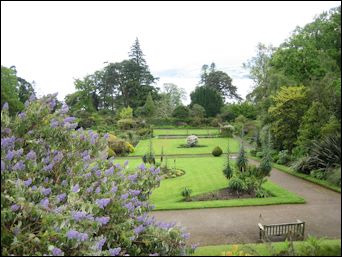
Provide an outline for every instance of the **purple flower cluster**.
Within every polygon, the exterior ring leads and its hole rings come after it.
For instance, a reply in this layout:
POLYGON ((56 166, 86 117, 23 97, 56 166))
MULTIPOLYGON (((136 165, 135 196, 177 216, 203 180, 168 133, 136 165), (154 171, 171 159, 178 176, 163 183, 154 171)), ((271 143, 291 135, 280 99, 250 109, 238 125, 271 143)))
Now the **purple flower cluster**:
POLYGON ((69 232, 68 230, 67 237, 69 239, 77 239, 79 241, 84 241, 88 240, 89 235, 85 233, 81 233, 75 230, 70 230, 69 232))
POLYGON ((63 122, 64 123, 71 123, 77 119, 74 117, 68 117, 64 119, 63 122))
POLYGON ((53 159, 53 163, 56 163, 60 162, 63 158, 64 157, 62 152, 58 151, 55 153, 55 155, 53 159))
POLYGON ((93 215, 82 211, 73 211, 72 214, 71 214, 73 218, 76 222, 81 221, 86 219, 90 220, 94 220, 93 215))
POLYGON ((24 185, 27 187, 31 185, 32 184, 32 180, 30 177, 29 179, 24 181, 24 185))
POLYGON ((121 250, 121 249, 122 248, 119 247, 115 248, 109 249, 109 252, 110 256, 118 256, 120 254, 121 250))
POLYGON ((96 243, 96 249, 100 251, 102 251, 102 248, 106 241, 106 238, 104 238, 100 240, 96 243))
POLYGON ((75 184, 77 185, 73 186, 72 191, 76 193, 80 191, 80 189, 79 184, 75 184))
POLYGON ((16 138, 13 136, 11 137, 7 137, 1 138, 1 149, 13 149, 14 147, 15 142, 16 138))
POLYGON ((99 206, 99 208, 103 209, 110 203, 111 199, 109 198, 104 198, 102 199, 98 199, 94 202, 99 206))
POLYGON ((113 193, 116 193, 118 189, 119 188, 115 185, 113 185, 111 189, 112 194, 113 193))
POLYGON ((35 152, 32 150, 26 155, 26 159, 29 160, 36 160, 37 157, 35 152))
POLYGON ((4 111, 9 109, 9 106, 7 102, 6 101, 2 107, 3 112, 4 111))
POLYGON ((11 206, 11 210, 14 212, 18 211, 20 209, 20 205, 14 204, 11 206))
POLYGON ((52 188, 46 188, 42 187, 41 192, 42 194, 46 196, 50 194, 52 190, 50 189, 52 188))
POLYGON ((98 139, 99 135, 98 134, 93 132, 93 131, 90 130, 89 133, 90 138, 90 142, 93 146, 95 144, 97 139, 98 139))
POLYGON ((138 177, 138 174, 132 174, 134 175, 129 175, 128 178, 131 182, 136 182, 138 177))
POLYGON ((24 112, 22 112, 18 114, 18 116, 21 120, 22 119, 26 118, 26 113, 24 112))
POLYGON ((54 167, 54 163, 51 163, 43 167, 43 171, 47 172, 52 171, 53 167, 54 167))
POLYGON ((50 123, 51 128, 55 128, 58 127, 59 123, 57 120, 53 119, 52 119, 50 123))
POLYGON ((131 189, 130 188, 129 193, 131 196, 138 196, 141 192, 141 190, 137 190, 131 189))
POLYGON ((56 247, 55 246, 52 250, 52 256, 64 256, 64 252, 60 249, 56 247))
POLYGON ((109 168, 110 169, 105 170, 105 175, 109 176, 112 175, 113 175, 114 171, 114 167, 113 166, 109 168))
POLYGON ((65 104, 64 103, 60 111, 62 113, 60 114, 65 114, 69 111, 69 107, 65 104))
POLYGON ((58 202, 61 202, 65 200, 66 198, 66 193, 62 193, 62 194, 57 195, 57 198, 58 202))
POLYGON ((110 218, 111 217, 98 217, 94 219, 96 220, 94 221, 101 223, 103 225, 105 225, 109 222, 110 218))
POLYGON ((47 198, 45 198, 40 201, 40 205, 44 208, 48 208, 49 206, 49 199, 47 198))
POLYGON ((142 225, 137 226, 139 227, 134 228, 134 232, 137 236, 138 235, 144 231, 145 229, 146 228, 142 225))
POLYGON ((12 171, 21 171, 25 169, 25 165, 23 161, 21 160, 15 164, 12 169, 14 170, 12 171))

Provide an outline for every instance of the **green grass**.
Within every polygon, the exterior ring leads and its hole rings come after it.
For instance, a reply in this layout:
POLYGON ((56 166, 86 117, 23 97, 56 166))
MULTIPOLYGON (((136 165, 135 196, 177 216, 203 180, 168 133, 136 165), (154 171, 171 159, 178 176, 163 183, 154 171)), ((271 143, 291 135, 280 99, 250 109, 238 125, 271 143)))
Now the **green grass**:
MULTIPOLYGON (((233 245, 222 245, 210 246, 198 247, 193 255, 194 256, 223 256, 223 252, 231 251, 237 246, 238 251, 242 250, 244 252, 248 252, 257 256, 271 256, 274 252, 278 253, 283 250, 287 249, 287 242, 278 242, 272 243, 273 251, 272 251, 269 243, 253 244, 240 244, 233 247, 233 245)), ((323 256, 341 256, 341 239, 334 239, 332 240, 322 240, 321 247, 324 247, 323 256)), ((295 241, 294 244, 294 249, 297 250, 307 244, 305 241, 295 241)), ((236 250, 233 251, 236 252, 236 250)))
MULTIPOLYGON (((216 191, 227 187, 227 180, 222 173, 222 169, 225 161, 225 156, 220 157, 185 158, 180 158, 176 159, 176 167, 185 170, 185 175, 171 179, 162 180, 160 187, 154 190, 151 197, 151 203, 155 205, 157 210, 185 209, 204 208, 234 207, 239 206, 264 205, 294 203, 305 203, 304 199, 270 182, 265 183, 264 188, 274 196, 267 198, 240 199, 224 200, 184 202, 180 192, 186 187, 191 188, 193 196, 216 191)), ((133 169, 139 165, 142 161, 141 158, 129 160, 129 169, 133 169)), ((168 158, 169 167, 173 167, 174 163, 174 158, 168 158)))
MULTIPOLYGON (((181 144, 186 144, 186 139, 160 139, 154 138, 152 140, 154 153, 160 156, 162 147, 163 147, 164 154, 168 155, 187 154, 211 154, 212 150, 217 146, 220 146, 225 153, 227 149, 228 138, 201 138, 198 140, 198 144, 208 146, 206 147, 178 148, 181 144)), ((135 149, 134 153, 130 154, 130 156, 142 156, 148 151, 149 147, 149 140, 140 140, 138 144, 135 149)), ((235 139, 229 138, 230 146, 230 152, 238 152, 239 148, 239 142, 235 139)))
MULTIPOLYGON (((281 171, 289 174, 303 179, 319 185, 334 191, 341 193, 341 188, 336 185, 333 184, 328 182, 328 181, 315 178, 309 175, 300 173, 295 171, 291 168, 290 167, 274 163, 272 163, 272 166, 277 169, 281 171)), ((260 158, 252 156, 249 156, 247 157, 255 160, 260 161, 260 158)))
POLYGON ((154 136, 165 135, 218 135, 219 133, 219 129, 217 128, 209 128, 207 129, 154 129, 153 132, 154 136))

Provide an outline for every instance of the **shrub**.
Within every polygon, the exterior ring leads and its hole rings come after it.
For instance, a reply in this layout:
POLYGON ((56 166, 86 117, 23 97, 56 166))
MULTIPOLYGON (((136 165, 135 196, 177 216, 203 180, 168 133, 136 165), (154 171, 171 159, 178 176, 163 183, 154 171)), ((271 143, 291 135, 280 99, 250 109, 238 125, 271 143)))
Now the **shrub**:
POLYGON ((328 173, 327 171, 327 181, 331 183, 341 187, 341 167, 334 169, 329 171, 328 173))
POLYGON ((313 170, 310 172, 310 176, 311 176, 318 179, 325 180, 327 176, 326 172, 321 170, 313 170))
POLYGON ((233 176, 233 171, 232 167, 228 164, 223 170, 223 172, 226 178, 229 179, 233 176))
POLYGON ((256 153, 256 157, 261 158, 263 157, 263 152, 261 151, 257 152, 256 153))
POLYGON ((185 199, 185 201, 191 201, 191 196, 192 190, 189 188, 185 187, 182 191, 181 193, 182 195, 185 199))
POLYGON ((257 152, 257 150, 256 149, 252 149, 251 151, 250 149, 250 154, 255 157, 257 152))
POLYGON ((104 150, 107 142, 104 138, 91 131, 75 130, 74 118, 66 116, 67 106, 56 110, 56 96, 48 96, 34 102, 30 102, 24 112, 11 120, 6 109, 2 111, 1 116, 1 244, 3 255, 38 256, 57 254, 68 256, 79 255, 97 256, 106 255, 141 255, 146 256, 150 254, 169 255, 186 255, 186 234, 174 225, 156 223, 147 213, 154 208, 147 201, 153 189, 159 185, 158 169, 148 169, 142 164, 134 174, 125 172, 126 163, 122 166, 109 160, 99 158, 99 151, 104 150))
POLYGON ((340 166, 341 162, 341 139, 340 135, 336 134, 337 135, 331 135, 326 137, 319 141, 313 141, 311 150, 308 156, 303 157, 298 160, 293 164, 293 168, 297 171, 302 173, 309 174, 311 170, 315 170, 318 169, 323 171, 340 166))
POLYGON ((268 192, 265 190, 261 188, 258 188, 255 192, 255 196, 258 198, 265 198, 270 196, 268 192))
POLYGON ((233 136, 233 132, 234 134, 235 128, 231 125, 224 125, 224 126, 220 128, 220 132, 221 136, 225 137, 229 137, 232 138, 233 136))
MULTIPOLYGON (((135 149, 134 148, 131 144, 122 139, 119 139, 115 136, 111 134, 109 134, 108 139, 108 143, 109 149, 110 149, 115 152, 115 155, 120 156, 124 156, 128 154, 129 153, 133 153, 135 149)), ((109 152, 108 153, 109 155, 109 152)))
POLYGON ((173 117, 181 119, 187 119, 189 117, 189 113, 190 111, 188 107, 182 105, 178 105, 180 106, 177 106, 174 110, 172 114, 173 117))
POLYGON ((194 135, 191 135, 186 138, 186 142, 189 147, 193 147, 197 145, 198 141, 198 137, 194 135))
POLYGON ((221 156, 223 152, 221 148, 218 146, 217 146, 213 149, 212 154, 212 155, 218 157, 216 156, 221 156))
POLYGON ((153 129, 151 128, 141 128, 137 130, 137 134, 142 138, 146 138, 152 136, 153 134, 153 129))
POLYGON ((120 119, 117 124, 118 124, 119 129, 124 130, 131 129, 135 127, 136 123, 133 119, 120 119))
POLYGON ((278 158, 277 163, 283 165, 287 164, 289 163, 291 159, 290 160, 290 155, 288 154, 288 150, 283 150, 278 153, 278 158))
POLYGON ((243 192, 246 188, 244 182, 244 181, 237 177, 233 177, 229 180, 228 185, 228 189, 229 189, 233 192, 237 193, 239 196, 239 193, 243 192))
POLYGON ((132 119, 133 117, 133 110, 129 105, 128 107, 121 109, 120 113, 119 114, 120 119, 132 119))

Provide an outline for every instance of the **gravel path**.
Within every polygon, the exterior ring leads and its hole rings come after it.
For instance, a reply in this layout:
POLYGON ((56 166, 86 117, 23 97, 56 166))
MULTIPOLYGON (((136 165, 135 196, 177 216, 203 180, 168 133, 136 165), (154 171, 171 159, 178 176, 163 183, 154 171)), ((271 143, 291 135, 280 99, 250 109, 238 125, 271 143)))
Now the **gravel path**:
MULTIPOLYGON (((259 233, 257 225, 259 222, 266 224, 293 222, 299 219, 306 222, 305 234, 331 238, 341 238, 341 194, 312 183, 274 169, 272 169, 270 180, 287 189, 298 194, 306 200, 306 204, 292 204, 265 206, 236 207, 224 208, 202 209, 170 211, 156 211, 151 214, 159 221, 176 222, 180 225, 184 226, 191 235, 190 243, 200 243, 201 246, 208 245, 214 245, 232 243, 238 243, 257 242, 259 238, 259 233)), ((250 164, 257 162, 250 160, 250 164)))

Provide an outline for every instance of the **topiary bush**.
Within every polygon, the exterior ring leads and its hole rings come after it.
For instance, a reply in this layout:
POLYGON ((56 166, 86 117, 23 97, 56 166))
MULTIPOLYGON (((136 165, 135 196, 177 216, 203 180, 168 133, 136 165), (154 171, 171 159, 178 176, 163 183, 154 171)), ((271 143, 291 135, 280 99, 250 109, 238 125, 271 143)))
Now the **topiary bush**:
POLYGON ((198 143, 198 137, 194 135, 191 135, 186 138, 186 142, 189 147, 193 147, 197 145, 198 143))
POLYGON ((147 214, 154 208, 147 201, 153 189, 159 185, 159 170, 152 167, 148 170, 143 163, 133 174, 126 171, 127 162, 122 166, 104 158, 100 158, 99 153, 106 148, 108 135, 101 137, 92 131, 76 130, 75 118, 67 116, 68 106, 56 109, 56 95, 51 95, 35 101, 28 102, 25 110, 12 119, 8 115, 8 109, 4 108, 1 113, 1 241, 2 255, 39 255, 91 256, 128 255, 134 256, 163 255, 190 255, 185 245, 188 235, 181 229, 170 224, 158 223, 147 214))
POLYGON ((221 148, 218 146, 217 146, 213 149, 212 154, 213 156, 218 157, 216 156, 221 156, 223 152, 221 148))

